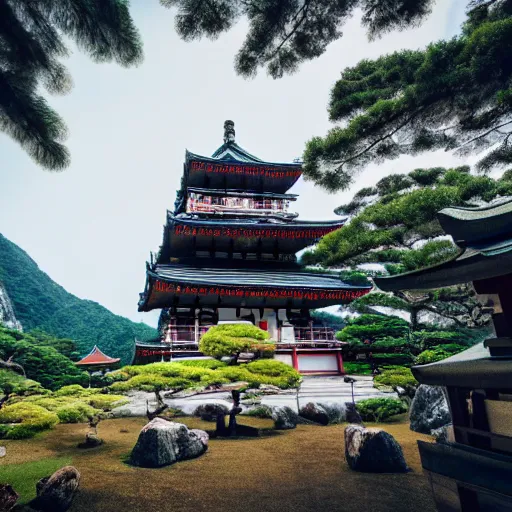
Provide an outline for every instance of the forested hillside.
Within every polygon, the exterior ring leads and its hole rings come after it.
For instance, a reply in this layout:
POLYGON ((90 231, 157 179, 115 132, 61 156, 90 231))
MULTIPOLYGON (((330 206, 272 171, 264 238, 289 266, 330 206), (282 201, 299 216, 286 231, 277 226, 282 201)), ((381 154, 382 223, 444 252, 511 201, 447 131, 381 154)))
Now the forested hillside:
POLYGON ((157 336, 156 330, 142 323, 135 323, 123 317, 114 314, 96 302, 81 299, 69 293, 38 268, 37 264, 23 250, 0 234, 0 278, 12 302, 16 316, 25 331, 39 329, 60 338, 69 338, 75 340, 79 351, 83 355, 90 351, 95 344, 112 357, 121 357, 123 363, 131 363, 134 337, 144 340, 157 336))

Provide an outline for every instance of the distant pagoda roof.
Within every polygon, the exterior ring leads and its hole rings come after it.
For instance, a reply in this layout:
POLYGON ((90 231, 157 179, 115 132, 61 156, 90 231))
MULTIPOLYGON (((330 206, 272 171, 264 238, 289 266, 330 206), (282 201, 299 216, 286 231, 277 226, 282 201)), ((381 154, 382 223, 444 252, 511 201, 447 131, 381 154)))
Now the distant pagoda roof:
POLYGON ((233 121, 226 121, 224 125, 224 143, 209 157, 199 155, 187 151, 185 166, 185 187, 194 187, 210 189, 236 189, 257 192, 270 192, 284 194, 299 178, 302 174, 302 163, 278 163, 266 162, 248 152, 236 143, 234 125, 233 121))
POLYGON ((330 221, 300 221, 292 220, 284 222, 267 222, 263 219, 253 218, 226 218, 221 215, 217 218, 199 219, 183 216, 175 216, 169 211, 161 253, 161 263, 168 262, 168 257, 190 254, 196 251, 209 250, 214 246, 216 251, 241 252, 257 252, 287 254, 293 254, 314 243, 323 236, 344 226, 345 219, 330 221))
POLYGON ((317 308, 349 302, 369 292, 372 286, 369 282, 365 285, 352 285, 344 282, 335 275, 303 272, 297 271, 232 268, 205 268, 180 264, 156 265, 147 269, 147 279, 145 292, 141 296, 139 311, 148 311, 165 307, 180 306, 246 307, 291 308, 317 308))
POLYGON ((79 361, 75 363, 78 366, 85 366, 89 367, 96 366, 106 366, 115 364, 120 362, 120 358, 114 358, 110 357, 105 354, 95 345, 89 354, 79 361))
POLYGON ((459 254, 448 261, 419 270, 395 276, 376 278, 375 283, 379 288, 385 291, 394 291, 408 289, 429 289, 496 277, 507 274, 512 272, 512 198, 488 206, 476 208, 448 208, 441 210, 438 214, 438 218, 445 232, 453 237, 460 250, 459 254))

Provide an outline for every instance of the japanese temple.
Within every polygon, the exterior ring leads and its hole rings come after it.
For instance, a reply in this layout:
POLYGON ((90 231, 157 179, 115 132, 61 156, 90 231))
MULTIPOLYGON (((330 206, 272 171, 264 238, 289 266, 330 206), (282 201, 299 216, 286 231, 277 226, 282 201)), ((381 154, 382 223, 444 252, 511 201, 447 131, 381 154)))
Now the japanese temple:
POLYGON ((121 358, 113 358, 105 354, 95 345, 89 354, 83 358, 79 361, 74 364, 88 371, 96 371, 103 370, 112 369, 118 366, 121 358))
POLYGON ((308 272, 297 262, 296 253, 318 241, 322 236, 343 226, 344 220, 318 222, 300 221, 292 206, 298 196, 287 192, 301 176, 302 168, 299 162, 285 164, 265 162, 249 153, 235 142, 234 122, 226 121, 224 125, 224 142, 209 158, 186 151, 182 181, 173 210, 167 212, 160 251, 146 266, 146 282, 144 292, 140 294, 139 311, 161 310, 159 325, 160 338, 153 342, 136 342, 135 363, 150 362, 197 354, 200 336, 211 326, 218 323, 248 321, 268 331, 278 345, 275 357, 304 372, 342 373, 341 343, 335 340, 334 330, 315 325, 310 315, 310 310, 349 302, 369 292, 372 284, 356 285, 344 282, 336 275, 308 272))
POLYGON ((447 262, 414 272, 374 280, 378 287, 385 291, 434 289, 461 283, 472 282, 481 302, 493 309, 495 336, 463 352, 438 362, 411 368, 414 375, 421 384, 442 386, 446 389, 453 425, 447 442, 433 443, 418 441, 423 468, 428 477, 439 512, 495 512, 512 510, 512 199, 478 208, 447 208, 438 213, 438 217, 443 229, 452 236, 460 251, 454 258, 447 262))

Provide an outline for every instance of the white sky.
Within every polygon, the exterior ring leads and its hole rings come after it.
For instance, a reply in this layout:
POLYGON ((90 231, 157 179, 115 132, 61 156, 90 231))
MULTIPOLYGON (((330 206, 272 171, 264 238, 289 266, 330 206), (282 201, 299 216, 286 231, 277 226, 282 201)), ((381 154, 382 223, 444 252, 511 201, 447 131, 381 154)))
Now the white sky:
MULTIPOLYGON (((208 156, 222 143, 224 119, 234 119, 237 143, 266 161, 289 162, 302 155, 305 142, 315 135, 324 135, 331 126, 326 109, 330 90, 343 68, 354 65, 363 58, 371 58, 403 48, 421 48, 431 41, 455 35, 463 19, 467 0, 438 0, 432 15, 419 29, 390 35, 370 44, 356 17, 345 26, 343 38, 331 45, 323 56, 301 66, 299 73, 274 81, 261 71, 256 79, 247 81, 235 75, 233 68, 234 57, 244 38, 246 26, 242 23, 216 41, 182 42, 174 32, 173 12, 162 7, 157 0, 132 0, 132 13, 144 41, 145 61, 140 67, 124 69, 114 64, 95 64, 76 50, 67 62, 76 86, 68 96, 49 98, 51 104, 66 120, 70 133, 67 143, 72 155, 72 165, 62 173, 49 173, 38 167, 15 142, 0 132, 0 232, 24 249, 52 279, 77 296, 98 302, 118 314, 156 326, 158 313, 137 313, 138 293, 144 288, 145 262, 151 249, 156 251, 161 241, 166 209, 172 209, 182 172, 185 149, 208 156)), ((369 166, 360 176, 352 191, 331 195, 309 183, 299 181, 290 192, 302 194, 294 205, 302 219, 334 219, 333 208, 349 201, 353 192, 364 186, 370 186, 387 174, 410 171, 414 168, 461 163, 450 155, 440 152, 415 158, 407 157, 378 166, 369 166)))

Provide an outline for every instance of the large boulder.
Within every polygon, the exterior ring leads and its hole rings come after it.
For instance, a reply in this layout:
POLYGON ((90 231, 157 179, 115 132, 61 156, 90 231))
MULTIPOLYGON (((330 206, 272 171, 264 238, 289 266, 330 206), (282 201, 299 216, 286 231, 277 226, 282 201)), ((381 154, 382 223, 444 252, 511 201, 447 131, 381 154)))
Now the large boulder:
POLYGON ((442 387, 426 385, 423 384, 418 387, 410 408, 410 427, 413 431, 430 435, 432 431, 442 427, 451 423, 451 416, 445 394, 442 387))
POLYGON ((202 454, 207 450, 208 444, 208 435, 205 431, 189 430, 186 425, 165 420, 161 418, 155 418, 141 429, 138 440, 131 454, 131 464, 143 467, 159 467, 172 464, 181 460, 193 458, 202 454))
POLYGON ((41 479, 36 485, 36 490, 37 496, 30 505, 34 509, 46 512, 64 512, 68 510, 78 489, 80 480, 80 474, 76 468, 72 466, 66 466, 54 472, 51 476, 41 479))
POLYGON ((272 417, 276 429, 280 430, 295 429, 299 420, 298 414, 289 407, 285 406, 277 406, 272 409, 272 417))
POLYGON ((218 414, 229 414, 229 409, 224 404, 218 403, 205 403, 207 404, 202 404, 197 407, 194 412, 193 415, 201 418, 202 420, 216 422, 218 414))
POLYGON ((349 467, 353 470, 363 472, 391 472, 395 473, 408 471, 401 447, 393 437, 392 435, 380 429, 374 428, 365 428, 359 425, 348 425, 345 429, 345 456, 349 467))
POLYGON ((9 511, 14 507, 16 503, 19 498, 19 496, 13 488, 8 484, 0 484, 0 511, 5 512, 9 511))
POLYGON ((323 425, 329 425, 329 416, 325 408, 318 404, 312 402, 308 402, 305 406, 301 407, 299 412, 300 416, 316 423, 323 425))

